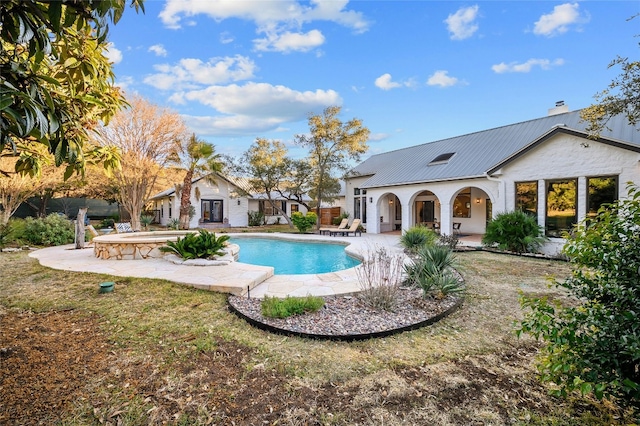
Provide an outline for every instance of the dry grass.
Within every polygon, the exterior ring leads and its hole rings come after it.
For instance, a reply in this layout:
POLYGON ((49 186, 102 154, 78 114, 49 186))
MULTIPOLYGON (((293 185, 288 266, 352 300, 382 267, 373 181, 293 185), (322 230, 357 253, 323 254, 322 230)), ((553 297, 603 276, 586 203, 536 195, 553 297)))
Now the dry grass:
POLYGON ((225 295, 196 290, 160 280, 119 278, 86 273, 72 273, 44 268, 24 253, 0 253, 0 323, 15 311, 40 312, 70 310, 98 318, 95 326, 110 341, 109 374, 95 376, 87 384, 88 397, 61 413, 61 422, 68 425, 105 422, 132 424, 166 422, 173 424, 272 424, 374 424, 397 425, 424 424, 449 425, 472 424, 616 424, 631 420, 613 407, 577 397, 564 401, 553 399, 536 379, 533 363, 538 343, 515 337, 512 324, 522 316, 518 301, 519 292, 565 298, 563 294, 547 287, 547 276, 565 276, 569 270, 565 263, 477 252, 459 254, 468 289, 464 307, 436 325, 386 338, 352 343, 317 341, 273 335, 253 328, 227 311, 225 295), (98 283, 108 280, 116 282, 115 293, 98 294, 98 283))

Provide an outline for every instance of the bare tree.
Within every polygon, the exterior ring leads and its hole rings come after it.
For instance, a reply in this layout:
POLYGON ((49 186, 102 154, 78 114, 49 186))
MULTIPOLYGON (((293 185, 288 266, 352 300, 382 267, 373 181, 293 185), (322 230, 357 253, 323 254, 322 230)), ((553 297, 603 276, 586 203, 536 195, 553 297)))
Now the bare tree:
POLYGON ((99 128, 97 132, 97 142, 103 146, 115 146, 121 150, 121 168, 112 174, 117 188, 117 200, 130 215, 133 230, 141 230, 140 217, 146 204, 154 191, 154 184, 161 170, 167 163, 172 152, 176 151, 187 133, 186 125, 177 113, 157 106, 140 97, 134 97, 130 102, 130 107, 119 112, 111 121, 108 126, 99 128))

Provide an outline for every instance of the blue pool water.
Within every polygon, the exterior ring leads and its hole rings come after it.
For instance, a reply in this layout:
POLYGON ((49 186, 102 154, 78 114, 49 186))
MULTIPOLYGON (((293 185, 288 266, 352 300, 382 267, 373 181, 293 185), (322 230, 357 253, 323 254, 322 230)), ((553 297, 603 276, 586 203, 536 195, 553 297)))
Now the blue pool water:
POLYGON ((312 274, 333 272, 350 268, 359 264, 360 262, 346 254, 343 245, 306 242, 291 241, 269 238, 233 238, 229 241, 240 246, 239 262, 265 266, 273 266, 275 274, 312 274))

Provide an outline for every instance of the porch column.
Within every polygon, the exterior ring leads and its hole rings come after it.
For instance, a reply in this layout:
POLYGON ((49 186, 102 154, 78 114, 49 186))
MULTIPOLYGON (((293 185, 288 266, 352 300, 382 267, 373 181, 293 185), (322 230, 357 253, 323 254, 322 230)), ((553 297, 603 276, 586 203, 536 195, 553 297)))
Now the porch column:
POLYGON ((401 221, 402 221, 401 226, 402 232, 406 231, 407 230, 412 226, 411 219, 410 220, 412 211, 411 200, 404 204, 401 200, 401 210, 402 208, 401 221))
POLYGON ((546 184, 545 180, 538 180, 538 186, 537 209, 537 221, 539 225, 546 229, 546 184))
POLYGON ((453 233, 452 226, 452 213, 451 204, 447 203, 441 202, 440 211, 440 222, 441 234, 445 234, 450 235, 453 233))
POLYGON ((577 198, 576 213, 577 222, 579 223, 586 217, 587 209, 587 198, 588 194, 587 181, 586 177, 583 176, 578 178, 577 187, 577 198))

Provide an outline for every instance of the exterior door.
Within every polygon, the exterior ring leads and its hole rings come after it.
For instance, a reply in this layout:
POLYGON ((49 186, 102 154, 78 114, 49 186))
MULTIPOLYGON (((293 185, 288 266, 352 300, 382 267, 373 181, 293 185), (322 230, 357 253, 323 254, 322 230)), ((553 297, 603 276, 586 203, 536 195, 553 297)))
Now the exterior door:
POLYGON ((223 222, 223 200, 201 200, 202 212, 202 222, 223 222))

